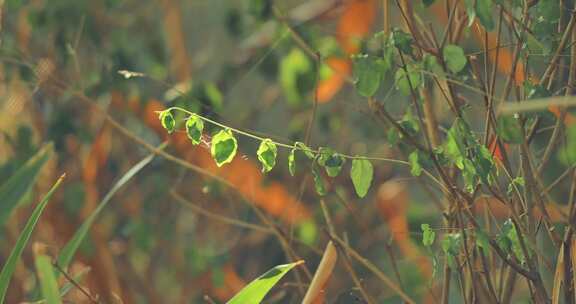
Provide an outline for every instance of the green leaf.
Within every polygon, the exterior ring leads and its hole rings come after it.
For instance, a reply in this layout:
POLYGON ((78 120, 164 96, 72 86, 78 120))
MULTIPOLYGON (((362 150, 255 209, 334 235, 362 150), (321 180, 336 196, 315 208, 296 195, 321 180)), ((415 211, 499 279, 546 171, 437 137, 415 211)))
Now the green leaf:
POLYGON ((502 116, 498 118, 497 125, 497 133, 501 139, 508 143, 518 144, 522 143, 524 139, 523 135, 522 128, 518 119, 513 116, 502 116))
POLYGON ((466 135, 466 131, 464 129, 461 125, 459 119, 457 119, 449 130, 447 134, 446 141, 444 144, 444 154, 448 159, 452 163, 456 165, 460 170, 464 169, 464 163, 466 147, 463 140, 466 135))
POLYGON ((464 3, 466 8, 466 12, 468 16, 468 25, 469 27, 473 24, 474 20, 476 17, 476 10, 474 5, 475 1, 476 0, 464 0, 464 3))
POLYGON ((490 151, 483 145, 479 143, 476 137, 470 130, 466 122, 458 118, 448 132, 446 140, 443 147, 444 154, 449 161, 461 170, 467 192, 472 192, 478 183, 491 184, 491 180, 490 176, 494 168, 494 160, 490 151))
POLYGON ((423 235, 422 244, 426 247, 428 247, 432 245, 435 239, 436 233, 431 229, 429 224, 423 223, 425 224, 421 224, 421 229, 423 233, 423 235))
POLYGON ((471 26, 473 23, 475 18, 478 17, 480 23, 484 26, 487 31, 493 30, 494 26, 494 22, 492 18, 492 0, 465 0, 464 2, 466 7, 466 11, 469 19, 468 26, 471 26))
POLYGON ((555 0, 539 0, 533 8, 535 11, 535 15, 551 22, 558 22, 560 16, 561 8, 559 4, 562 2, 555 0))
POLYGON ((170 110, 165 110, 160 112, 159 113, 159 119, 164 129, 166 129, 169 134, 173 133, 175 129, 175 126, 176 122, 170 110))
POLYGON ((259 20, 265 20, 269 18, 272 14, 272 0, 250 0, 249 2, 249 6, 248 10, 250 14, 257 18, 259 20))
POLYGON ((434 0, 422 0, 423 4, 427 7, 431 5, 436 1, 434 0))
POLYGON ((317 163, 321 166, 324 167, 327 160, 335 153, 336 153, 332 148, 326 147, 320 147, 318 151, 317 163))
POLYGON ((406 70, 402 68, 397 69, 395 76, 395 80, 396 86, 403 94, 407 96, 411 94, 411 89, 417 90, 422 83, 421 74, 416 65, 408 64, 406 70), (407 69, 408 73, 405 73, 407 69))
POLYGON ((513 179, 508 186, 507 190, 507 194, 510 195, 514 192, 516 187, 518 188, 522 188, 525 186, 525 182, 524 178, 519 176, 513 179))
POLYGON ((540 84, 534 84, 527 80, 524 83, 524 90, 526 97, 526 99, 539 99, 548 97, 552 96, 552 93, 544 86, 540 84))
POLYGON ((492 154, 487 147, 476 142, 476 144, 472 150, 472 159, 477 172, 480 176, 480 180, 483 184, 490 185, 491 183, 490 175, 495 167, 495 163, 492 154))
POLYGON ((304 52, 297 48, 293 48, 287 56, 283 58, 280 64, 279 75, 280 83, 286 97, 288 103, 293 106, 299 105, 303 97, 304 89, 301 84, 307 82, 303 80, 308 73, 312 71, 312 64, 304 52))
MULTIPOLYGON (((504 223, 501 228, 501 232, 497 238, 498 243, 507 251, 511 251, 521 263, 525 263, 525 258, 519 239, 516 228, 513 223, 511 219, 507 219, 504 223)), ((527 247, 527 251, 531 248, 527 247)))
POLYGON ((370 187, 373 177, 373 167, 370 161, 366 159, 353 159, 350 174, 356 193, 361 198, 365 197, 370 187))
MULTIPOLYGON (((70 282, 72 281, 67 281, 60 289, 60 293, 61 297, 64 297, 71 290, 75 287, 74 283, 70 282)), ((85 267, 73 276, 73 279, 75 283, 79 283, 87 273, 91 270, 89 267, 85 267)))
POLYGON ((448 69, 455 74, 460 72, 466 66, 467 62, 466 57, 462 48, 456 45, 446 45, 443 50, 443 57, 448 69))
MULTIPOLYGON (((402 126, 407 133, 411 135, 416 135, 419 131, 419 124, 417 118, 414 116, 410 107, 408 107, 405 113, 402 118, 398 123, 402 126)), ((401 138, 404 135, 400 134, 401 138)))
POLYGON ((482 230, 480 229, 476 231, 476 245, 483 250, 484 254, 486 255, 488 254, 489 246, 489 239, 488 235, 482 230))
POLYGON ((35 263, 37 275, 39 279, 42 295, 45 300, 47 304, 61 304, 62 302, 58 285, 53 266, 52 267, 51 259, 48 255, 40 254, 35 257, 35 263))
MULTIPOLYGON (((152 153, 137 163, 124 174, 112 187, 102 200, 98 206, 84 221, 80 227, 61 250, 57 259, 58 265, 64 269, 66 269, 72 260, 75 254, 97 217, 104 208, 111 200, 115 193, 125 184, 130 180, 148 164, 152 161, 155 155, 152 153)), ((159 146, 158 149, 164 149, 168 143, 166 143, 159 146)))
POLYGON ((214 111, 219 112, 223 107, 223 98, 222 94, 220 90, 214 83, 210 82, 206 82, 202 84, 199 94, 200 94, 199 99, 203 100, 207 100, 214 109, 214 111))
POLYGON ((459 233, 449 233, 444 236, 444 238, 442 242, 442 247, 445 253, 447 253, 451 255, 456 255, 459 253, 461 241, 461 234, 459 233))
POLYGON ((204 128, 204 123, 202 119, 198 116, 194 114, 187 119, 186 124, 186 132, 188 137, 192 142, 195 146, 201 142, 202 133, 204 128))
POLYGON ((492 31, 494 28, 494 22, 492 17, 493 13, 492 6, 492 0, 476 0, 476 5, 475 7, 476 13, 480 22, 484 27, 487 31, 492 31))
POLYGON ((398 28, 393 28, 393 29, 390 35, 390 42, 393 46, 397 48, 403 53, 408 54, 412 54, 412 44, 413 40, 411 36, 400 29, 398 28))
POLYGON ((395 128, 389 128, 387 132, 386 133, 386 137, 387 141, 390 146, 394 146, 398 143, 399 139, 401 136, 400 132, 395 128))
POLYGON ((332 149, 326 148, 322 148, 320 156, 318 159, 318 163, 325 168, 327 175, 331 177, 336 177, 340 172, 342 167, 345 162, 344 157, 338 153, 334 152, 332 149))
POLYGON ((318 237, 318 228, 316 224, 313 220, 304 220, 299 223, 296 228, 296 232, 297 238, 303 242, 305 244, 310 245, 308 246, 313 246, 318 237))
POLYGON ((217 166, 220 167, 225 164, 231 162, 236 154, 237 150, 237 141, 233 134, 231 130, 227 129, 225 130, 220 130, 217 134, 212 137, 211 150, 211 154, 213 158, 216 162, 217 166))
POLYGON ((277 147, 275 143, 270 139, 264 139, 260 144, 259 149, 258 147, 257 153, 258 159, 261 163, 263 165, 262 172, 268 172, 272 170, 276 163, 277 151, 277 147))
POLYGON ((438 62, 437 58, 436 57, 429 54, 425 54, 422 59, 422 65, 424 69, 440 77, 445 77, 445 75, 442 67, 438 62))
POLYGON ((45 145, 21 167, 0 186, 0 200, 2 207, 0 210, 0 225, 3 225, 10 216, 15 208, 17 207, 34 184, 41 170, 46 162, 53 155, 53 145, 50 143, 45 145))
POLYGON ((60 185, 64 177, 63 175, 56 182, 42 200, 35 208, 33 212, 17 240, 15 246, 6 260, 0 273, 0 303, 4 303, 4 299, 13 273, 16 267, 16 265, 32 233, 39 218, 54 192, 60 185))
POLYGON ((311 160, 315 158, 315 153, 307 146, 304 143, 300 142, 295 142, 295 146, 302 151, 303 151, 306 156, 311 160))
POLYGON ((561 1, 555 0, 540 0, 531 8, 534 12, 532 15, 534 21, 531 26, 532 32, 540 45, 542 46, 545 55, 550 55, 555 48, 561 36, 556 32, 562 9, 560 6, 561 1))
POLYGON ((416 150, 409 154, 409 161, 411 168, 411 174, 414 176, 420 176, 422 171, 422 168, 419 162, 419 154, 418 150, 416 150))
POLYGON ((290 152, 288 156, 288 166, 290 175, 293 176, 295 175, 295 148, 293 148, 290 152))
POLYGON ((296 266, 302 264, 303 260, 289 264, 279 265, 271 269, 250 283, 231 299, 226 304, 244 304, 249 303, 260 304, 266 295, 286 273, 296 266))
POLYGON ((354 80, 357 91, 361 96, 370 97, 376 93, 381 83, 385 73, 390 67, 390 63, 388 63, 383 59, 363 54, 360 54, 352 56, 354 67, 354 80))
POLYGON ((453 268, 457 267, 456 258, 459 252, 461 244, 461 240, 462 238, 460 233, 447 233, 442 241, 442 248, 445 253, 446 254, 449 266, 453 268))
POLYGON ((528 38, 533 38, 531 45, 537 50, 541 52, 546 56, 550 56, 556 49, 561 38, 561 34, 557 33, 558 24, 560 20, 561 13, 563 9, 561 6, 561 1, 555 0, 539 0, 531 9, 531 18, 534 22, 531 22, 531 32, 533 36, 529 34, 528 38))
POLYGON ((325 187, 323 179, 320 172, 318 170, 318 165, 314 162, 312 165, 312 173, 316 192, 321 196, 327 195, 326 194, 326 187, 325 187))
POLYGON ((558 152, 558 158, 561 162, 567 166, 571 166, 576 164, 576 125, 572 125, 567 128, 566 133, 566 145, 560 148, 558 152))

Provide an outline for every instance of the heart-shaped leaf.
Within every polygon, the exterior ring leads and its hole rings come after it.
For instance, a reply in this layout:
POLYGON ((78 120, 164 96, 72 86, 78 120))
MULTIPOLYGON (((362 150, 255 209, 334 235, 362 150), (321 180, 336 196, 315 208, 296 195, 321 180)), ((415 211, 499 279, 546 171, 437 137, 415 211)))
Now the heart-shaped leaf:
POLYGON ((236 154, 237 150, 237 140, 233 135, 231 130, 228 129, 224 130, 220 130, 217 134, 212 137, 211 148, 211 154, 216 163, 218 167, 231 162, 236 154))

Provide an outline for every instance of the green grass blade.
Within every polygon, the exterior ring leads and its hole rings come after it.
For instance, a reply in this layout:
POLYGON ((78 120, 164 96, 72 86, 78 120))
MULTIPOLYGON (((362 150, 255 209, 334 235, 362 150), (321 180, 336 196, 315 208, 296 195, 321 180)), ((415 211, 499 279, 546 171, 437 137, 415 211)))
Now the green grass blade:
POLYGON ((58 188, 65 176, 63 174, 44 197, 41 202, 37 205, 25 226, 16 243, 15 247, 14 247, 0 273, 0 303, 3 303, 11 277, 15 269, 17 263, 27 243, 38 220, 54 191, 58 188))
MULTIPOLYGON (((62 297, 66 295, 71 289, 75 287, 75 286, 70 280, 66 280, 68 281, 60 288, 60 293, 62 297)), ((83 278, 91 269, 87 267, 83 269, 72 278, 75 282, 79 283, 83 278)))
POLYGON ((303 261, 299 261, 289 264, 279 265, 271 269, 253 281, 245 287, 229 301, 226 304, 239 304, 252 303, 256 304, 261 302, 265 296, 277 283, 286 273, 296 266, 303 263, 303 261))
POLYGON ((47 304, 62 304, 62 302, 55 273, 49 256, 42 254, 40 254, 35 257, 35 262, 37 274, 39 279, 41 288, 42 294, 47 304))
POLYGON ((3 225, 6 221, 25 195, 30 189, 35 182, 38 175, 43 166, 53 153, 53 145, 50 143, 45 145, 21 167, 7 180, 0 186, 0 200, 1 204, 0 213, 0 225, 3 225))
MULTIPOLYGON (((150 154, 132 167, 118 180, 106 195, 95 210, 84 221, 80 227, 60 252, 57 260, 58 264, 62 269, 66 269, 73 258, 76 252, 99 214, 109 202, 116 192, 142 169, 151 162, 155 155, 154 154, 150 154)), ((167 144, 162 144, 159 148, 164 148, 167 144)))
MULTIPOLYGON (((75 287, 75 286, 71 281, 67 280, 65 284, 59 289, 60 297, 64 297, 67 293, 75 287)), ((91 269, 87 267, 83 269, 72 278, 74 281, 79 283, 83 278, 91 269)), ((44 299, 34 301, 28 303, 30 304, 43 304, 48 302, 44 299)))

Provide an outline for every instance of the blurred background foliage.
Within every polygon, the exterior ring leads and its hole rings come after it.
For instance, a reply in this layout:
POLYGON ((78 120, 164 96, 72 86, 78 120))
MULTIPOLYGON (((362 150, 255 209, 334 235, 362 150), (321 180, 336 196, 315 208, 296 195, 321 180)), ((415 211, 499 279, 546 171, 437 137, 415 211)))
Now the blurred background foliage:
MULTIPOLYGON (((385 28, 382 14, 384 1, 360 0, 267 1, 257 0, 138 1, 134 0, 5 0, 2 15, 0 75, 0 181, 6 180, 47 142, 52 142, 54 151, 43 166, 34 186, 0 229, 0 262, 5 260, 33 206, 62 172, 68 176, 39 223, 33 241, 45 244, 54 257, 125 172, 167 139, 166 152, 235 184, 236 190, 224 186, 215 179, 158 156, 116 193, 94 224, 69 270, 72 275, 80 273, 79 284, 108 303, 202 303, 205 295, 222 303, 255 277, 272 266, 303 258, 309 269, 315 269, 328 238, 319 203, 307 165, 300 159, 296 178, 290 177, 286 163, 287 151, 280 151, 278 167, 264 177, 254 156, 258 142, 239 137, 241 158, 217 170, 205 146, 191 146, 182 131, 169 138, 158 124, 156 110, 178 105, 225 124, 278 140, 304 141, 310 123, 310 145, 331 147, 344 153, 406 159, 408 151, 401 145, 390 144, 389 130, 377 119, 365 99, 349 83, 352 69, 349 55, 374 49, 372 35, 385 28), (120 70, 140 72, 146 77, 124 78, 120 70), (323 58, 320 66, 314 56, 323 58)), ((339 230, 344 231, 351 245, 401 284, 407 293, 422 301, 433 301, 427 293, 433 279, 433 264, 420 244, 422 222, 438 227, 443 216, 435 204, 439 192, 422 179, 411 176, 409 167, 376 163, 374 185, 364 200, 355 197, 351 181, 343 176, 330 181, 330 192, 324 199, 339 230)), ((7 304, 39 299, 31 252, 26 251, 9 288, 7 304)), ((404 125, 416 124, 407 106, 409 98, 396 90, 393 75, 386 75, 376 95, 404 125)), ((328 303, 362 303, 345 268, 337 265, 325 295, 328 303)), ((269 296, 269 303, 298 303, 300 285, 293 273, 269 296)), ((397 303, 399 298, 361 267, 357 267, 364 284, 379 303, 397 303)), ((429 12, 416 0, 413 8, 434 31, 441 32, 448 19, 435 8, 429 12)), ((482 49, 469 28, 465 29, 463 47, 468 55, 482 49)), ((441 128, 449 128, 447 104, 436 102, 435 108, 441 128)), ((538 47, 544 51, 558 41, 543 28, 538 47)), ((77 288, 65 295, 73 303, 90 302, 77 288)), ((564 170, 555 158, 547 171, 552 179, 564 170)), ((390 24, 401 26, 401 16, 391 3, 390 24)), ((481 103, 463 93, 473 112, 481 103)), ((554 27, 542 12, 541 27, 554 27)), ((560 197, 570 187, 558 187, 560 197)), ((471 120, 481 123, 484 118, 479 115, 471 120)), ((553 125, 552 115, 542 122, 553 125)), ((297 270, 299 276, 306 278, 304 270, 297 270)))

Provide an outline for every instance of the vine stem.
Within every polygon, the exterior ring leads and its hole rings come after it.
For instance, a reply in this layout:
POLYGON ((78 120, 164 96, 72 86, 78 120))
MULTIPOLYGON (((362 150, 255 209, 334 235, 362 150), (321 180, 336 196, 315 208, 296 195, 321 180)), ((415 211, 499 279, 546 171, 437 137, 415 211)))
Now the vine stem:
MULTIPOLYGON (((166 111, 168 112, 175 111, 184 113, 190 116, 195 116, 206 122, 231 131, 237 134, 251 138, 260 141, 268 140, 279 147, 312 153, 316 155, 320 154, 320 149, 314 149, 306 147, 304 148, 298 145, 299 142, 295 142, 291 144, 283 143, 267 138, 262 137, 236 128, 231 127, 216 121, 180 107, 170 107, 162 111, 157 111, 157 113, 166 111)), ((359 159, 375 161, 380 161, 398 164, 406 166, 411 166, 409 162, 397 159, 379 157, 355 156, 346 154, 338 153, 343 158, 352 160, 359 159)), ((443 191, 449 191, 437 178, 424 168, 422 172, 437 184, 443 191)))

